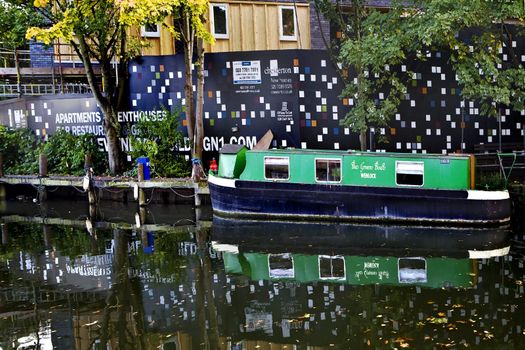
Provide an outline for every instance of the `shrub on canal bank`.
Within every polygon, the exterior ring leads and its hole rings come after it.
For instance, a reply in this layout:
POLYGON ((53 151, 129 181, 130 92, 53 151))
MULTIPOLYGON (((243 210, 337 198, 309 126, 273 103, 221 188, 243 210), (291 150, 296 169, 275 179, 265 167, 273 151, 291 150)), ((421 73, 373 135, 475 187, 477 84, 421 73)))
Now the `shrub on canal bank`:
POLYGON ((5 174, 20 175, 37 174, 39 169, 38 157, 40 153, 44 153, 47 157, 48 161, 48 173, 52 174, 75 175, 81 175, 85 173, 84 166, 85 154, 89 153, 92 155, 94 174, 101 174, 107 172, 107 161, 105 155, 99 148, 93 135, 84 135, 76 136, 68 133, 62 130, 49 137, 48 141, 44 143, 29 129, 25 128, 12 129, 0 125, 0 152, 3 156, 3 169, 5 174))
POLYGON ((32 131, 26 128, 13 129, 0 125, 0 152, 3 156, 3 165, 4 173, 9 174, 33 174, 38 172, 38 150, 39 143, 36 137, 32 131))
POLYGON ((184 145, 184 137, 182 133, 178 128, 179 124, 179 119, 181 114, 179 110, 171 112, 164 109, 164 115, 162 119, 153 121, 142 117, 134 127, 135 132, 131 139, 133 150, 130 152, 134 160, 140 157, 148 157, 152 168, 156 174, 162 177, 186 177, 190 175, 191 171, 189 162, 180 151, 180 146, 184 145))
POLYGON ((498 171, 493 173, 489 173, 481 175, 477 181, 476 185, 476 189, 481 190, 502 190, 506 188, 507 184, 505 180, 502 175, 498 171))
MULTIPOLYGON (((27 128, 20 128, 14 129, 0 125, 0 152, 3 156, 3 168, 4 174, 19 175, 28 175, 37 174, 39 169, 38 155, 43 152, 47 157, 47 169, 49 174, 70 175, 81 175, 85 173, 84 165, 86 153, 91 153, 94 173, 100 175, 108 172, 107 158, 96 141, 95 136, 90 134, 80 135, 73 135, 61 129, 50 136, 46 142, 42 142, 41 138, 36 136, 33 131, 27 128)), ((132 138, 133 150, 131 154, 134 159, 138 157, 148 157, 155 174, 162 177, 186 177, 190 175, 190 163, 179 150, 179 145, 184 145, 184 136, 178 128, 179 123, 180 111, 166 112, 162 120, 153 121, 144 119, 140 120, 135 126, 135 134, 132 138)))
POLYGON ((48 158, 48 169, 49 173, 58 174, 77 175, 81 175, 85 173, 84 164, 86 154, 90 153, 92 157, 93 167, 94 174, 99 174, 106 173, 108 168, 106 156, 99 148, 95 136, 90 134, 78 135, 73 135, 63 130, 59 130, 55 134, 51 136, 47 142, 42 145, 41 150, 48 158))

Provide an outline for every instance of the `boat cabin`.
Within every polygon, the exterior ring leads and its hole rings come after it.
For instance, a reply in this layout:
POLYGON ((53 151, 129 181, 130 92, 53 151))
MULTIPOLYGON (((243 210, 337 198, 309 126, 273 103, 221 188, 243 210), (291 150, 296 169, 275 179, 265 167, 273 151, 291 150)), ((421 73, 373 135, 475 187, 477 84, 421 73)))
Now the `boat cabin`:
POLYGON ((219 163, 219 177, 251 181, 274 182, 282 182, 306 184, 340 185, 386 187, 439 189, 460 190, 473 189, 475 184, 474 177, 475 164, 473 155, 455 154, 450 155, 424 154, 378 153, 354 151, 314 150, 294 149, 248 150, 243 146, 232 145, 226 145, 221 151, 219 163))

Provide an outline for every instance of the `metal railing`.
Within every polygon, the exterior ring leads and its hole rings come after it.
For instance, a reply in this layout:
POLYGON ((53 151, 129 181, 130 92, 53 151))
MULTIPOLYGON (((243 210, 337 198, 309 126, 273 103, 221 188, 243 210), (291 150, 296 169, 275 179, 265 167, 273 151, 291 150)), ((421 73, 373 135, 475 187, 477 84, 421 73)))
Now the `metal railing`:
POLYGON ((87 94, 91 93, 91 88, 86 84, 76 84, 68 83, 61 86, 53 84, 23 84, 19 85, 15 84, 0 84, 0 97, 17 97, 22 95, 29 96, 38 96, 50 94, 70 93, 73 94, 87 94))
POLYGON ((0 81, 0 99, 24 96, 34 96, 65 93, 78 94, 87 94, 92 93, 91 89, 79 68, 84 68, 83 64, 69 44, 58 43, 51 46, 36 46, 28 50, 10 50, 2 48, 0 42, 0 69, 3 69, 3 81, 0 81), (67 82, 74 76, 69 74, 74 74, 76 81, 81 81, 73 83, 67 82), (78 69, 73 73, 70 68, 78 69))
POLYGON ((91 88, 88 84, 72 83, 68 83, 59 85, 55 84, 23 84, 19 85, 15 84, 0 84, 0 99, 5 98, 11 98, 25 96, 38 96, 60 94, 92 94, 91 88))
POLYGON ((525 151, 519 150, 521 151, 516 151, 504 153, 498 152, 488 152, 475 154, 476 158, 476 172, 480 175, 495 174, 493 173, 499 174, 504 179, 506 183, 512 180, 523 182, 525 179, 525 151))

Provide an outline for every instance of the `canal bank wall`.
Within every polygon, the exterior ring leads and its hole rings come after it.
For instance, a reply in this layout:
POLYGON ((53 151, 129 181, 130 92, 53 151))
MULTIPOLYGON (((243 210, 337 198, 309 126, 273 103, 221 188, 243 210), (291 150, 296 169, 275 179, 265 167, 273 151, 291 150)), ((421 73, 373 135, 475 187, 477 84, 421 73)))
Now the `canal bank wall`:
MULTIPOLYGON (((172 178, 145 180, 141 181, 133 178, 115 177, 92 177, 92 187, 96 201, 110 201, 126 203, 138 202, 138 190, 144 191, 144 205, 153 204, 196 204, 196 197, 199 196, 199 204, 210 205, 209 191, 206 181, 198 184, 187 178, 172 178)), ((9 175, 0 178, 0 200, 13 200, 38 202, 43 200, 41 193, 45 193, 45 199, 66 199, 78 201, 89 201, 88 191, 84 190, 84 183, 85 177, 71 176, 55 176, 43 177, 35 175, 25 175, 21 176, 9 175)), ((525 183, 515 182, 509 185, 509 191, 512 202, 514 217, 525 211, 525 183)))
MULTIPOLYGON (((104 201, 113 201, 126 203, 135 202, 139 203, 138 195, 141 191, 144 196, 141 205, 156 204, 196 204, 196 196, 201 204, 209 204, 209 192, 206 184, 196 184, 190 179, 183 178, 179 179, 172 178, 147 180, 140 181, 132 178, 114 177, 92 177, 91 182, 91 189, 95 202, 104 201)), ((80 202, 85 201, 87 204, 90 200, 89 189, 85 189, 85 177, 71 176, 56 176, 42 177, 35 175, 20 176, 8 175, 0 178, 0 199, 39 202, 50 199, 67 199, 80 202)))

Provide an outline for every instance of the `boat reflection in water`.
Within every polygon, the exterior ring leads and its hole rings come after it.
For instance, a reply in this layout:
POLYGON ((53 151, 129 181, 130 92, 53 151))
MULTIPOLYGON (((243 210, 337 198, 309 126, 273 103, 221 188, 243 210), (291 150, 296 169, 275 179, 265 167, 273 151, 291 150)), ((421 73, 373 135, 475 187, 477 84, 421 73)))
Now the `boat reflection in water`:
POLYGON ((212 238, 214 249, 223 252, 226 272, 247 274, 255 280, 292 279, 302 282, 323 281, 343 282, 350 284, 415 284, 431 287, 468 287, 476 269, 471 259, 489 258, 506 255, 509 251, 509 231, 499 228, 449 228, 414 226, 383 226, 344 224, 304 223, 242 221, 214 217, 212 238))
MULTIPOLYGON (((386 324, 376 332, 379 340, 389 332, 400 335, 399 320, 404 318, 408 328, 423 329, 434 326, 433 321, 437 301, 428 303, 430 299, 439 300, 443 309, 461 308, 461 314, 469 314, 473 310, 463 309, 469 299, 479 300, 477 283, 484 279, 477 273, 484 269, 482 261, 490 261, 509 253, 509 231, 500 228, 474 229, 358 225, 342 224, 269 222, 230 220, 214 217, 212 229, 212 247, 221 253, 226 274, 234 281, 242 285, 243 278, 247 279, 242 298, 244 305, 242 314, 234 318, 244 319, 244 331, 233 338, 239 344, 247 344, 256 341, 278 342, 291 337, 313 341, 324 338, 322 329, 331 329, 332 335, 338 337, 342 327, 369 327, 377 316, 386 324)), ((415 343, 425 344, 423 337, 416 337, 415 343)), ((475 340, 462 338, 457 340, 472 344, 475 340)), ((355 338, 347 334, 347 340, 354 344, 355 338)), ((232 295, 232 303, 239 303, 239 299, 234 300, 232 295)))
POLYGON ((232 220, 214 217, 212 228, 212 247, 222 255, 225 272, 234 283, 242 287, 231 292, 231 302, 237 305, 238 314, 231 316, 244 324, 241 332, 232 337, 237 344, 289 342, 293 339, 314 344, 330 344, 328 334, 348 345, 362 345, 367 348, 372 344, 386 344, 395 340, 416 348, 428 344, 428 333, 436 332, 436 323, 444 323, 443 333, 435 337, 449 339, 449 343, 475 344, 480 341, 479 337, 461 334, 463 327, 472 327, 464 318, 476 314, 479 301, 498 300, 491 275, 497 276, 498 260, 509 253, 510 232, 500 228, 458 228, 383 226, 343 224, 270 222, 232 220), (447 327, 453 327, 459 331, 451 335, 447 327))

